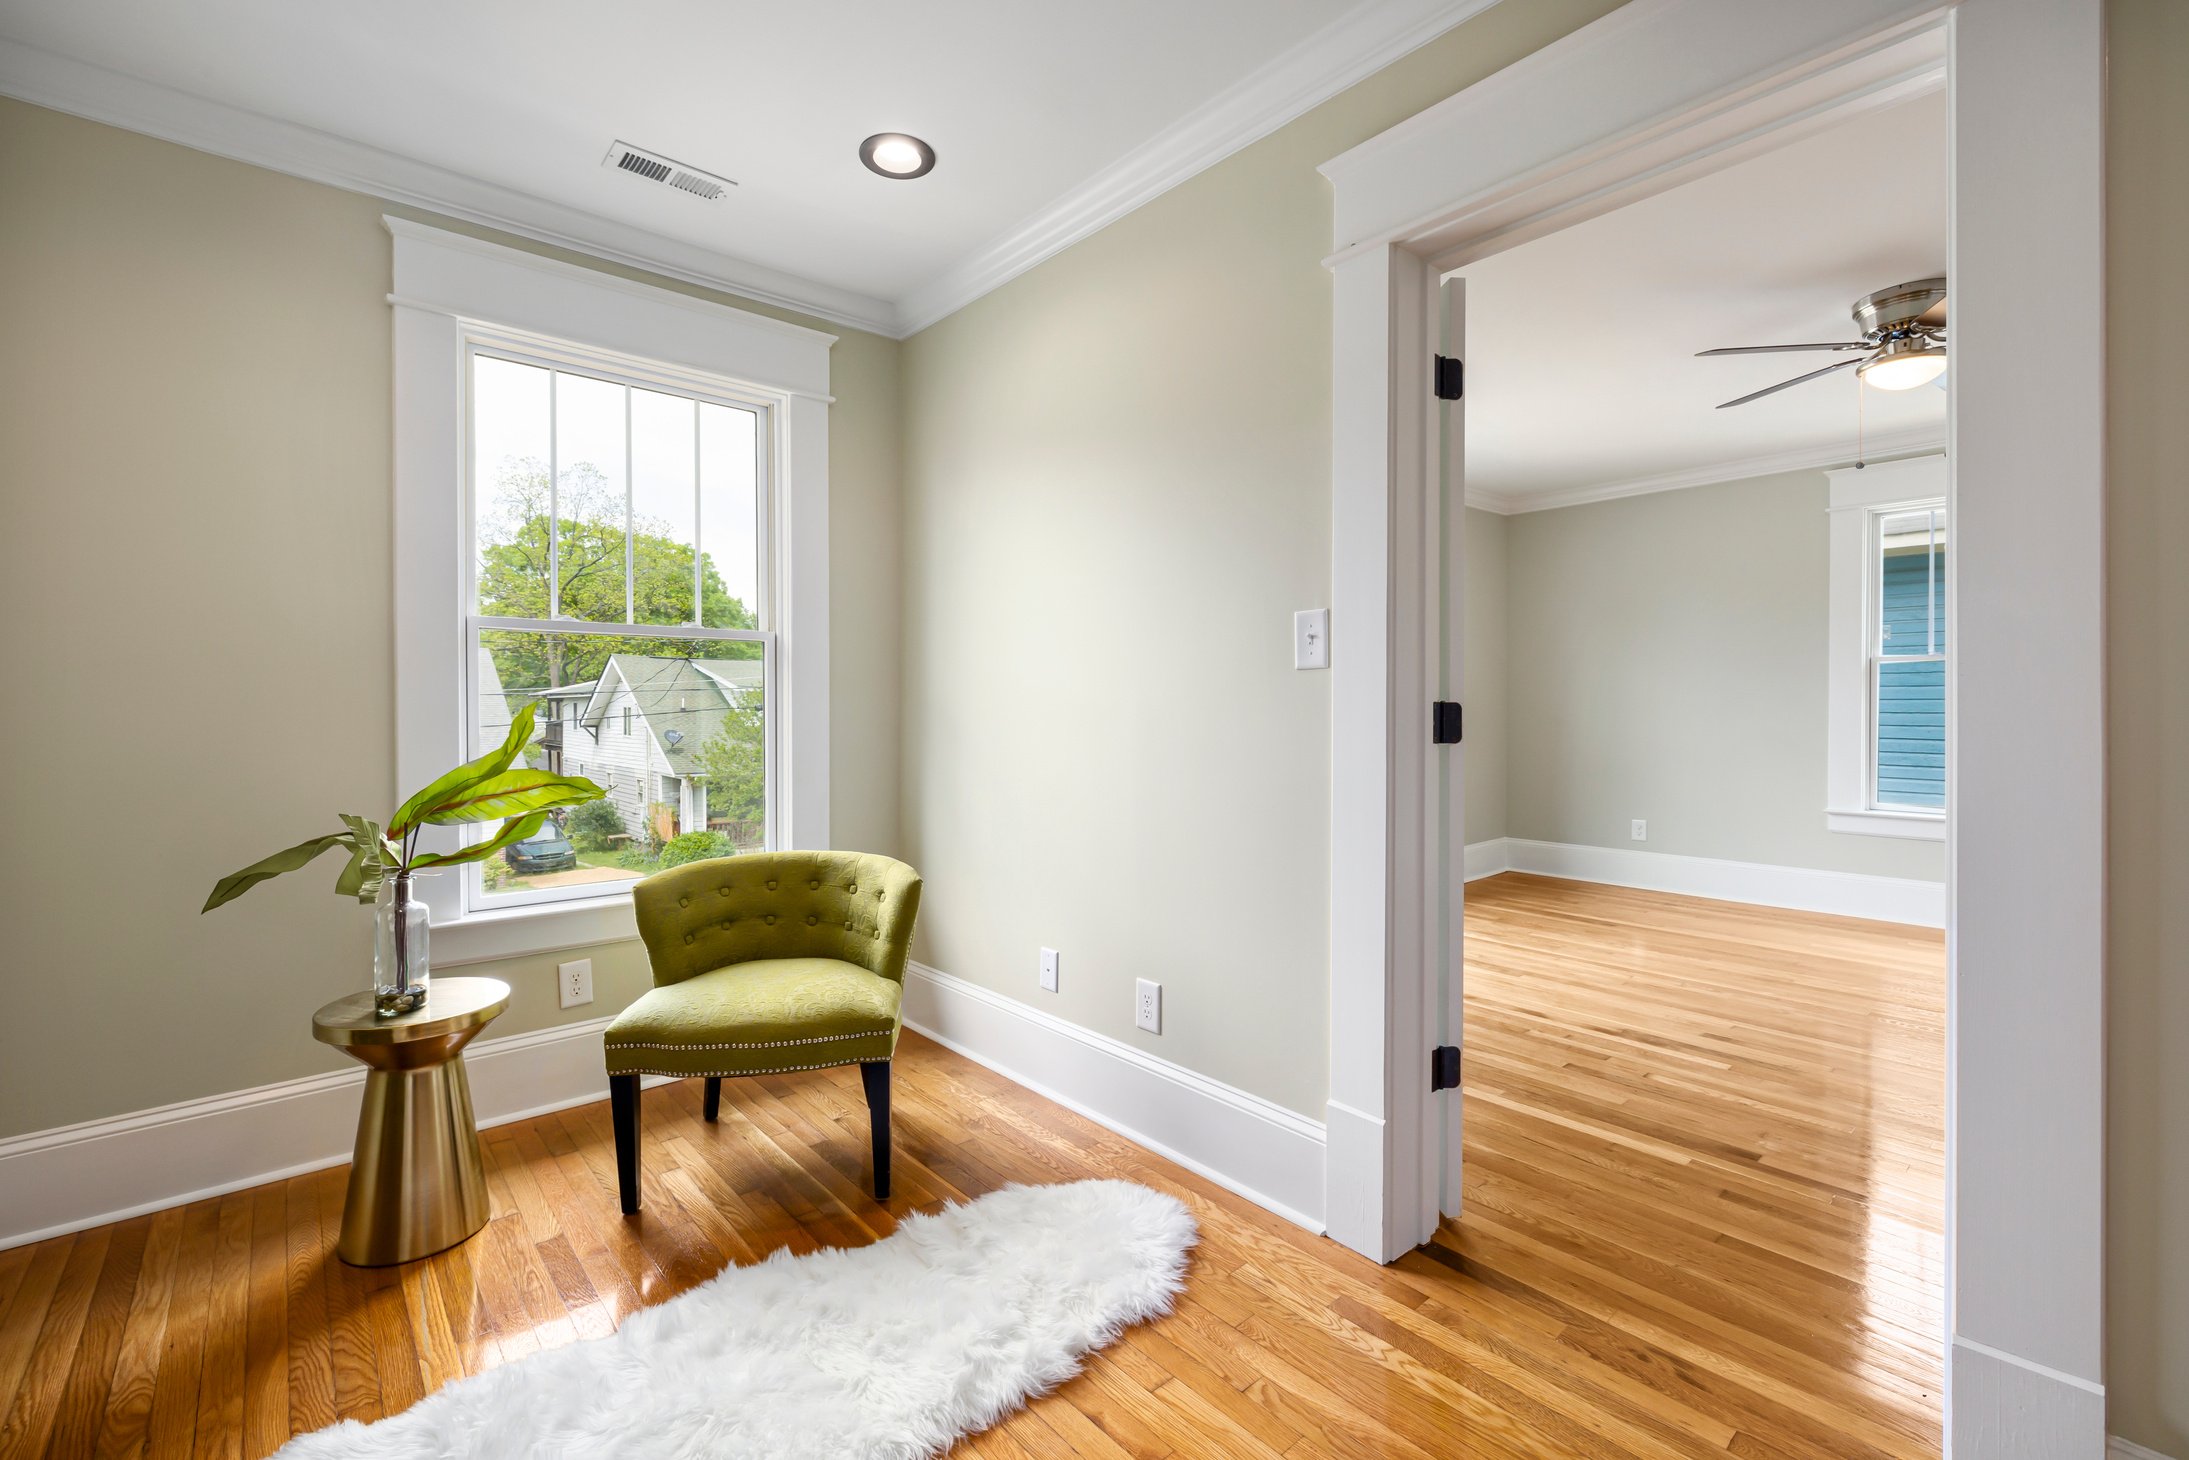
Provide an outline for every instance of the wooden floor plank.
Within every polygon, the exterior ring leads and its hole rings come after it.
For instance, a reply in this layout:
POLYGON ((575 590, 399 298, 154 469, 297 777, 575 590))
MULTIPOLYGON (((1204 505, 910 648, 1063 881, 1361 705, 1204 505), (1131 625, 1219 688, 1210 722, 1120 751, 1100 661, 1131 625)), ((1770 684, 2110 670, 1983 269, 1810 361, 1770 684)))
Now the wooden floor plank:
POLYGON ((726 1082, 719 1121, 704 1121, 696 1080, 645 1091, 643 1212, 621 1215, 606 1106, 577 1107, 486 1134, 492 1221, 468 1243, 400 1269, 352 1270, 333 1257, 346 1173, 330 1170, 0 1254, 0 1456, 266 1455, 291 1433, 391 1412, 455 1378, 590 1336, 733 1265, 885 1237, 904 1215, 1015 1183, 1117 1177, 1172 1191, 1203 1228, 1179 1309, 1091 1357, 1084 1374, 951 1451, 970 1460, 1169 1460, 1174 1457, 1527 1460, 1936 1460, 1943 1286, 1943 946, 1928 931, 1507 874, 1467 887, 1466 1211, 1418 1251, 1380 1268, 910 1032, 895 1061, 895 1194, 873 1203, 867 1112, 857 1071, 842 1068, 726 1082))

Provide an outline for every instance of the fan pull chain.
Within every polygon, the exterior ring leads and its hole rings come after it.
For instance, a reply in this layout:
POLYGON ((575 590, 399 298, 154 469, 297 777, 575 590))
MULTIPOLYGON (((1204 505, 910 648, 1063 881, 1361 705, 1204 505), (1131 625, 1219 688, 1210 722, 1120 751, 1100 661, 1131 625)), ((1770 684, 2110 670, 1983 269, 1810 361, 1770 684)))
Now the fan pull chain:
POLYGON ((1864 409, 1866 401, 1866 384, 1859 370, 1856 375, 1857 387, 1857 404, 1858 436, 1856 469, 1860 470, 1866 468, 1864 436, 1864 409))

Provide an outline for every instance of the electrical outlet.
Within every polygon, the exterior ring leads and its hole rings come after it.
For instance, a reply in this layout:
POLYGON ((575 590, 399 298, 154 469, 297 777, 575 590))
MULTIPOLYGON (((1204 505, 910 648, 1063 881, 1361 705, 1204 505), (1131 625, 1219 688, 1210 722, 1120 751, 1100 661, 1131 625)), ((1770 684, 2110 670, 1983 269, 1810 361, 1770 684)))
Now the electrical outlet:
POLYGON ((594 999, 591 959, 583 959, 559 964, 559 1005, 565 1009, 591 1003, 594 999))
POLYGON ((1057 950, 1045 947, 1040 950, 1040 983, 1043 990, 1054 993, 1058 991, 1059 981, 1059 954, 1057 950))
POLYGON ((1137 1027, 1151 1033, 1160 1033, 1161 1015, 1161 984, 1145 979, 1137 979, 1136 985, 1135 1022, 1137 1027))
POLYGON ((1647 825, 1645 820, 1637 819, 1631 821, 1630 835, 1632 840, 1639 841, 1646 841, 1647 835, 1647 825))
POLYGON ((1294 618, 1294 668, 1304 670, 1329 668, 1329 609, 1296 611, 1294 618))

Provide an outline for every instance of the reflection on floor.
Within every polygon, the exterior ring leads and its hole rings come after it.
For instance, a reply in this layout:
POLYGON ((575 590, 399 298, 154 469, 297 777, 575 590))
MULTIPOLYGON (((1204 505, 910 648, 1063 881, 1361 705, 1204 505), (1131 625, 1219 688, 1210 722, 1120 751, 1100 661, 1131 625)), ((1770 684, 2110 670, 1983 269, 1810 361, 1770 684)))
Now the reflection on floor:
POLYGON ((719 1125, 702 1123, 695 1081, 647 1092, 645 1215, 620 1219, 605 1103, 488 1131, 495 1219, 464 1247, 403 1269, 359 1272, 330 1258, 345 1173, 336 1169, 0 1254, 0 1455, 262 1456, 293 1431, 397 1410, 448 1379, 612 1329, 626 1314, 772 1249, 870 1242, 907 1209, 1016 1182, 1119 1175, 1179 1193, 1204 1224, 1185 1302, 1169 1320, 1133 1331, 1072 1383, 954 1453, 979 1457, 1470 1457, 1934 1457, 1938 1451, 1943 950, 1936 933, 1509 875, 1470 886, 1467 1218, 1427 1247, 1381 1270, 910 1033, 899 1056, 897 1198, 884 1210, 863 1196, 866 1121, 855 1070, 730 1081, 719 1125))

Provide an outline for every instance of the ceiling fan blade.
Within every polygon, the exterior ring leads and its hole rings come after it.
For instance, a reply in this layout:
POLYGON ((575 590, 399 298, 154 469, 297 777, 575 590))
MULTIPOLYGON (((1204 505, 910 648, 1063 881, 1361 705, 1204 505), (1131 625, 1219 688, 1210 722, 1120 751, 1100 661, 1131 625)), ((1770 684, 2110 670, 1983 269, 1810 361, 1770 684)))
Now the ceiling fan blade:
POLYGON ((1763 389, 1723 403, 1717 409, 1723 409, 1744 404, 1834 372, 1859 365, 1861 360, 1847 359, 1790 379, 1763 389))
POLYGON ((1866 341, 1838 343, 1804 343, 1747 347, 1725 347, 1698 352, 1696 358, 1731 355, 1828 350, 1849 350, 1870 348, 1866 341))

